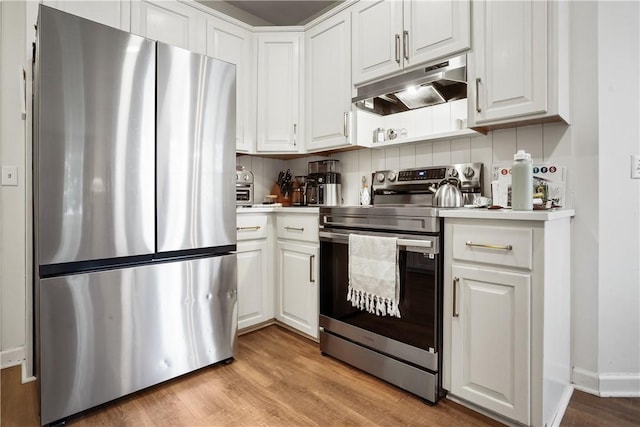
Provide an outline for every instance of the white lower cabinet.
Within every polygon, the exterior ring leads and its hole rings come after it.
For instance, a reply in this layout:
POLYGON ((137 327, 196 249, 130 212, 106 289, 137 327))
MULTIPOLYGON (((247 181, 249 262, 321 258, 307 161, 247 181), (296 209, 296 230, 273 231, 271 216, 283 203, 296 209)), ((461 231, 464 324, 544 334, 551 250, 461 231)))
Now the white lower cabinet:
POLYGON ((319 338, 319 316, 318 273, 319 259, 318 210, 313 208, 286 208, 266 213, 258 213, 249 209, 239 208, 237 216, 238 328, 241 333, 277 322, 316 340, 319 338))
POLYGON ((268 321, 274 318, 273 301, 273 284, 270 278, 269 251, 269 246, 266 239, 256 241, 238 242, 237 249, 238 293, 238 329, 242 330, 268 321))
POLYGON ((277 305, 276 319, 281 322, 318 340, 318 324, 319 320, 317 270, 319 249, 317 245, 312 245, 294 242, 279 240, 277 246, 278 265, 277 270, 278 274, 277 305))
POLYGON ((451 358, 452 362, 451 381, 451 393, 525 424, 529 423, 530 333, 530 275, 487 268, 469 267, 454 263, 451 268, 453 278, 452 283, 451 358))
POLYGON ((483 411, 503 422, 537 426, 558 425, 571 396, 570 330, 571 306, 570 273, 570 214, 559 218, 540 220, 513 220, 445 217, 443 324, 443 387, 449 392, 447 397, 474 409, 483 411))
POLYGON ((273 216, 268 213, 243 213, 237 215, 237 269, 238 291, 238 328, 240 331, 274 320, 274 289, 273 266, 273 216))
POLYGON ((276 319, 280 322, 305 334, 315 339, 319 339, 319 314, 318 275, 319 256, 318 215, 315 210, 313 214, 293 213, 279 213, 277 217, 277 233, 276 254, 277 260, 276 299, 276 319))

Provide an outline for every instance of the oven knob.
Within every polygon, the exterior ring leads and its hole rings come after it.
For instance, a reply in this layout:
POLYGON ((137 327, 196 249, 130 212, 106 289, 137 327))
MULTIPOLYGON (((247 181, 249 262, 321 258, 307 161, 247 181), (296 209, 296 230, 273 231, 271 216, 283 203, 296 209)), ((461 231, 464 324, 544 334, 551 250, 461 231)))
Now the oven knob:
POLYGON ((473 177, 475 173, 474 169, 468 166, 464 169, 463 174, 465 177, 465 178, 469 179, 473 177))
POLYGON ((450 172, 450 176, 456 178, 458 177, 458 173, 457 169, 451 169, 450 172))
POLYGON ((387 176, 387 179, 391 182, 395 181, 396 179, 396 174, 394 172, 390 172, 387 176))
POLYGON ((385 178, 385 175, 382 173, 378 173, 376 176, 376 180, 379 182, 384 182, 385 178))

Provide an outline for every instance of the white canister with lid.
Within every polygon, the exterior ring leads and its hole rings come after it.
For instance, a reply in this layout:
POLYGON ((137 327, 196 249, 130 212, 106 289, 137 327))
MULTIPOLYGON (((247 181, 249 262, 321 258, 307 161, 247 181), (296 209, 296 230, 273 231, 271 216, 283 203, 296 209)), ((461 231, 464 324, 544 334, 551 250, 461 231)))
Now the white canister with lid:
POLYGON ((529 211, 533 209, 533 176, 531 155, 523 150, 519 150, 514 156, 514 162, 512 168, 511 201, 512 210, 529 211))

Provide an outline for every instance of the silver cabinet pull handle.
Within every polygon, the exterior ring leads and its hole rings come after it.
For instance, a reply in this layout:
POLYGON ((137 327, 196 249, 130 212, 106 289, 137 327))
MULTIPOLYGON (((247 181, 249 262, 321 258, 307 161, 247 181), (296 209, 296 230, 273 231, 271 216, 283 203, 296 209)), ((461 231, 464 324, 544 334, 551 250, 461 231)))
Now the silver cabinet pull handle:
POLYGON ((400 36, 401 35, 397 34, 395 36, 395 59, 398 64, 400 64, 400 36))
POLYGON ((293 135, 294 133, 293 140, 293 145, 296 146, 297 140, 297 124, 294 123, 293 126, 293 135))
POLYGON ((254 230, 258 230, 262 227, 260 226, 248 226, 244 227, 237 227, 236 230, 239 231, 254 230))
POLYGON ((345 112, 344 114, 343 131, 344 136, 348 138, 349 136, 349 112, 345 112))
POLYGON ((479 113, 482 111, 479 101, 479 87, 481 80, 481 78, 476 78, 475 82, 476 88, 476 112, 479 113))
POLYGON ((495 245, 491 244, 475 243, 471 241, 467 241, 465 246, 474 247, 478 247, 491 249, 504 250, 509 251, 513 249, 512 245, 495 245))
POLYGON ((315 280, 313 276, 313 267, 315 256, 316 255, 310 255, 309 273, 309 277, 310 283, 315 283, 315 280))
POLYGON ((403 33, 403 46, 404 56, 405 60, 409 61, 409 50, 408 43, 409 35, 408 31, 405 30, 403 33))
POLYGON ((455 317, 459 317, 459 313, 457 307, 457 287, 459 282, 459 278, 455 277, 453 281, 453 301, 452 316, 455 317))
POLYGON ((296 227, 286 226, 284 228, 287 230, 302 231, 300 232, 304 231, 304 227, 299 227, 301 228, 296 227))

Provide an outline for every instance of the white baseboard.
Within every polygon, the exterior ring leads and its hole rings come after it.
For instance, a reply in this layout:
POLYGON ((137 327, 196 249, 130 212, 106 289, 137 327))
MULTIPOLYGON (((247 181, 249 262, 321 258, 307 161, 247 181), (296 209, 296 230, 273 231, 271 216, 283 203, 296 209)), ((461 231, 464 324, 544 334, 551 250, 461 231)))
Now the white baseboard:
POLYGON ((640 397, 640 374, 634 373, 611 374, 605 373, 600 374, 582 369, 574 367, 572 380, 574 384, 574 388, 601 397, 640 397))
POLYGON ((23 346, 18 347, 0 352, 0 368, 4 369, 5 368, 21 365, 25 360, 25 350, 23 346))
POLYGON ((37 380, 34 376, 27 376, 27 367, 25 355, 25 351, 24 347, 19 347, 13 349, 7 350, 0 352, 0 369, 8 368, 20 365, 21 367, 21 380, 23 384, 29 382, 37 380))
POLYGON ((600 374, 600 396, 605 397, 640 397, 640 374, 600 374))
POLYGON ((561 396, 558 406, 558 410, 554 415, 550 425, 554 427, 560 426, 563 417, 569 404, 574 390, 572 386, 568 384, 565 388, 561 396))

